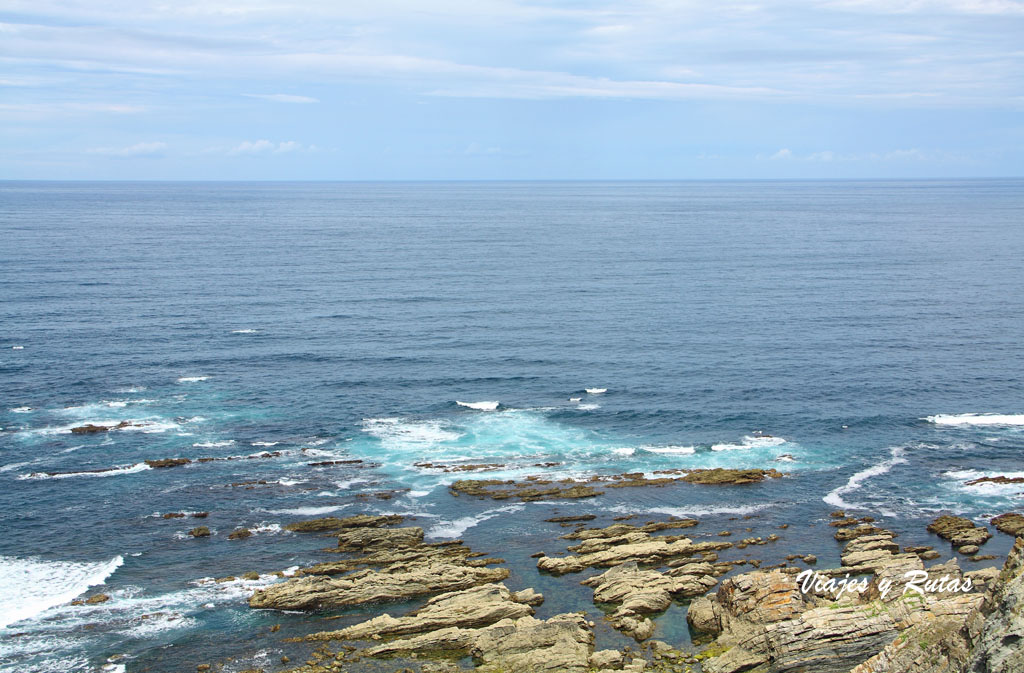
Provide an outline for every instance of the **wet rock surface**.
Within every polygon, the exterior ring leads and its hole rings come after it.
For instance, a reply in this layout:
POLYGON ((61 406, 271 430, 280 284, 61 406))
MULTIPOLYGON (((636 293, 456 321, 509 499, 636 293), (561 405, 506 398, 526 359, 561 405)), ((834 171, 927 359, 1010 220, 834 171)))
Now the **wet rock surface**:
POLYGON ((980 546, 992 537, 988 530, 981 526, 977 526, 970 520, 962 517, 943 515, 934 520, 928 527, 928 531, 936 534, 952 543, 955 547, 974 546, 980 546))

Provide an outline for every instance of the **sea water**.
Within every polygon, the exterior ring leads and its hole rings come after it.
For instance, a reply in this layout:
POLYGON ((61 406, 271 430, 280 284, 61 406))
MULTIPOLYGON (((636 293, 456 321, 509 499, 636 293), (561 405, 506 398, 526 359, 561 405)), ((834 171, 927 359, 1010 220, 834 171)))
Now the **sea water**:
MULTIPOLYGON (((368 512, 405 514, 433 540, 457 539, 508 561, 510 588, 534 587, 550 596, 537 615, 596 609, 578 580, 537 575, 530 553, 565 548, 551 514, 597 513, 602 524, 622 515, 697 517, 697 536, 756 524, 783 534, 775 553, 813 553, 835 563, 839 550, 823 523, 832 508, 878 517, 910 543, 942 544, 923 528, 940 511, 984 519, 1022 506, 1024 484, 966 483, 986 475, 1024 476, 1024 182, 1017 180, 937 181, 409 183, 0 183, 0 665, 17 671, 181 670, 233 656, 234 667, 276 667, 281 645, 266 629, 283 622, 282 636, 330 628, 404 606, 379 606, 344 611, 342 622, 247 609, 251 590, 278 580, 272 572, 322 560, 323 539, 287 533, 282 525, 303 518, 368 512), (621 489, 584 501, 524 503, 453 498, 445 486, 458 478, 517 478, 540 472, 557 478, 701 467, 778 468, 789 476, 747 486, 621 489), (92 423, 112 428, 127 420, 129 427, 75 435, 70 428, 92 423), (191 458, 186 466, 154 469, 145 460, 191 458), (489 472, 446 472, 437 467, 487 463, 489 472), (110 601, 72 606, 72 599, 104 592, 110 601), (187 530, 208 525, 213 537, 193 540, 187 530), (226 538, 242 525, 255 533, 245 541, 226 538), (211 581, 257 571, 259 580, 211 581)), ((679 609, 658 620, 660 638, 686 639, 679 609)), ((997 535, 985 551, 1005 552, 1006 537, 997 535)))

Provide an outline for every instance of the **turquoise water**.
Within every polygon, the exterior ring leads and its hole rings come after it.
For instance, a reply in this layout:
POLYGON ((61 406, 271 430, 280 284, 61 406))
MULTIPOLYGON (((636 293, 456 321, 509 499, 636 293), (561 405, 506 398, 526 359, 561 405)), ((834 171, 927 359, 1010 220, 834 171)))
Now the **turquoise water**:
MULTIPOLYGON (((313 515, 404 512, 434 540, 457 538, 509 561, 512 588, 535 586, 549 595, 540 616, 571 609, 596 610, 577 579, 538 576, 530 553, 565 549, 550 515, 589 512, 605 522, 624 514, 697 516, 697 536, 750 525, 760 535, 793 523, 769 554, 816 553, 825 564, 839 554, 822 521, 836 507, 880 517, 907 541, 936 544, 923 525, 940 510, 981 518, 1022 507, 1020 485, 965 485, 979 475, 1021 476, 1024 444, 1024 272, 1024 181, 823 182, 270 184, 0 183, 0 588, 0 662, 12 670, 178 670, 232 655, 239 670, 258 663, 273 671, 284 645, 263 627, 282 622, 281 636, 322 629, 321 616, 250 612, 244 600, 272 571, 316 561, 323 540, 282 532, 281 524, 313 515), (421 464, 500 463, 487 479, 544 473, 558 477, 696 467, 777 467, 790 477, 740 488, 617 489, 588 501, 525 504, 452 498, 445 485, 468 474, 444 472, 421 464), (169 469, 148 469, 145 459, 234 457, 169 469), (71 435, 71 426, 125 422, 135 427, 96 435, 71 435), (93 584, 112 598, 98 607, 67 604, 93 584), (266 575, 259 581, 212 584, 201 580, 251 570, 266 575), (193 541, 185 532, 199 522, 211 526, 213 538, 193 541), (162 519, 162 513, 210 511, 208 519, 162 519), (226 540, 237 525, 256 530, 248 541, 226 540), (364 465, 309 463, 360 459, 364 465)), ((686 640, 675 609, 658 623, 664 637, 686 640)), ((388 607, 346 612, 342 621, 364 618, 388 607)), ((985 549, 997 554, 1008 542, 999 535, 985 549)))

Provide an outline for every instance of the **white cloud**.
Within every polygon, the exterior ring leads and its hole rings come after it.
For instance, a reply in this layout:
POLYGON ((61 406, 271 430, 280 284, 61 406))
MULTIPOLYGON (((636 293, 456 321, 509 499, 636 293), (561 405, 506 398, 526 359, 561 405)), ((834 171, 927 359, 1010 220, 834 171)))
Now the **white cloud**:
POLYGON ((243 96, 251 98, 261 99, 274 102, 300 104, 320 103, 319 99, 300 95, 282 94, 242 94, 243 96))
POLYGON ((910 161, 919 162, 939 162, 955 160, 962 161, 965 157, 937 151, 926 151, 915 148, 910 149, 899 149, 881 152, 845 153, 839 153, 829 150, 825 150, 798 155, 787 149, 781 149, 770 156, 759 155, 755 158, 761 160, 784 160, 806 162, 906 162, 910 161))
POLYGON ((223 153, 233 156, 242 155, 264 155, 283 154, 297 152, 311 152, 319 150, 315 145, 307 145, 294 141, 274 142, 264 139, 253 141, 246 140, 226 150, 222 148, 209 148, 208 152, 223 153))
POLYGON ((105 148, 103 147, 90 149, 86 151, 88 153, 127 158, 136 157, 157 157, 162 156, 164 152, 168 147, 167 143, 161 142, 141 142, 126 147, 118 148, 105 148))

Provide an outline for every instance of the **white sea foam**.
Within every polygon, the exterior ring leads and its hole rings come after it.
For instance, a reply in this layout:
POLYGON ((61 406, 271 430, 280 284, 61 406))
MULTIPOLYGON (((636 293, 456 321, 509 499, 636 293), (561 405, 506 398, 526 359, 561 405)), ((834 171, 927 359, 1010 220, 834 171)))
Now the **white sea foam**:
POLYGON ((63 479, 77 477, 105 477, 136 473, 152 469, 150 466, 143 462, 134 464, 96 471, 64 472, 52 474, 44 472, 39 472, 24 474, 17 477, 18 480, 32 480, 63 479))
POLYGON ((251 443, 252 446, 263 447, 270 447, 278 445, 280 442, 255 441, 251 443))
POLYGON ((13 351, 14 350, 23 350, 24 348, 24 346, 19 345, 15 345, 11 347, 13 351))
POLYGON ((341 505, 318 507, 303 507, 287 509, 267 510, 263 510, 272 514, 278 514, 300 516, 317 516, 330 513, 344 509, 351 505, 346 504, 341 505))
POLYGON ((489 401, 467 402, 457 401, 456 404, 461 406, 476 410, 488 411, 492 411, 497 409, 499 405, 499 401, 489 401))
POLYGON ((589 394, 593 395, 602 394, 607 392, 607 388, 586 388, 585 391, 589 394))
POLYGON ((431 491, 425 490, 412 490, 407 493, 407 495, 412 498, 417 498, 424 497, 430 494, 431 491))
POLYGON ((879 476, 888 472, 896 465, 907 463, 907 459, 903 457, 905 450, 901 447, 893 447, 890 452, 890 458, 870 467, 864 469, 853 474, 845 485, 836 488, 823 497, 824 502, 840 509, 857 509, 858 505, 849 503, 843 499, 843 496, 860 489, 865 481, 873 477, 879 476))
POLYGON ((197 443, 193 443, 192 447, 201 448, 217 448, 230 446, 236 444, 235 440, 223 440, 219 441, 209 441, 197 443))
POLYGON ((372 418, 363 420, 363 431, 379 439, 384 447, 390 449, 422 449, 444 442, 451 442, 460 438, 461 434, 449 428, 444 422, 439 420, 411 421, 398 418, 372 418))
POLYGON ((210 377, 208 376, 189 376, 185 377, 181 377, 177 379, 177 383, 189 383, 207 381, 210 377))
POLYGON ((695 446, 642 446, 641 449, 645 451, 658 454, 681 455, 687 455, 695 453, 695 446))
POLYGON ((475 516, 469 516, 446 522, 440 522, 427 531, 426 538, 457 538, 467 530, 486 520, 499 516, 503 513, 520 511, 525 507, 521 503, 489 510, 475 516))
POLYGON ((579 410, 587 411, 599 409, 601 405, 592 403, 588 403, 584 404, 580 404, 576 407, 579 410))
POLYGON ((612 450, 612 453, 619 455, 630 456, 634 455, 636 451, 636 448, 627 447, 621 448, 616 448, 612 450))
POLYGON ((757 435, 753 436, 745 436, 742 442, 737 444, 733 443, 723 443, 715 444, 711 447, 713 451, 742 450, 757 448, 762 448, 776 446, 786 443, 786 440, 768 435, 757 435))
POLYGON ((774 502, 744 506, 702 506, 698 505, 677 507, 659 506, 638 510, 634 507, 623 505, 610 506, 605 509, 610 512, 632 514, 636 513, 657 514, 680 517, 696 516, 733 515, 746 515, 775 506, 774 502))
POLYGON ((956 482, 953 486, 976 496, 1014 496, 1024 492, 1024 483, 1000 483, 988 481, 975 484, 966 483, 985 477, 1003 476, 1012 479, 1019 479, 1024 478, 1024 472, 1016 471, 993 470, 989 471, 967 470, 946 471, 942 475, 945 479, 956 482))
POLYGON ((24 559, 4 556, 0 558, 0 628, 37 616, 50 608, 70 601, 91 587, 103 583, 124 561, 120 555, 106 562, 82 562, 48 561, 35 558, 24 559))
POLYGON ((15 413, 28 413, 32 411, 32 407, 25 406, 18 407, 9 409, 10 412, 15 413))
POLYGON ((240 329, 238 330, 232 330, 232 334, 255 334, 260 331, 256 329, 240 329))
POLYGON ((961 425, 982 426, 1015 426, 1024 425, 1024 414, 987 414, 967 413, 965 414, 942 414, 926 417, 925 420, 938 425, 948 425, 957 426, 961 425))

